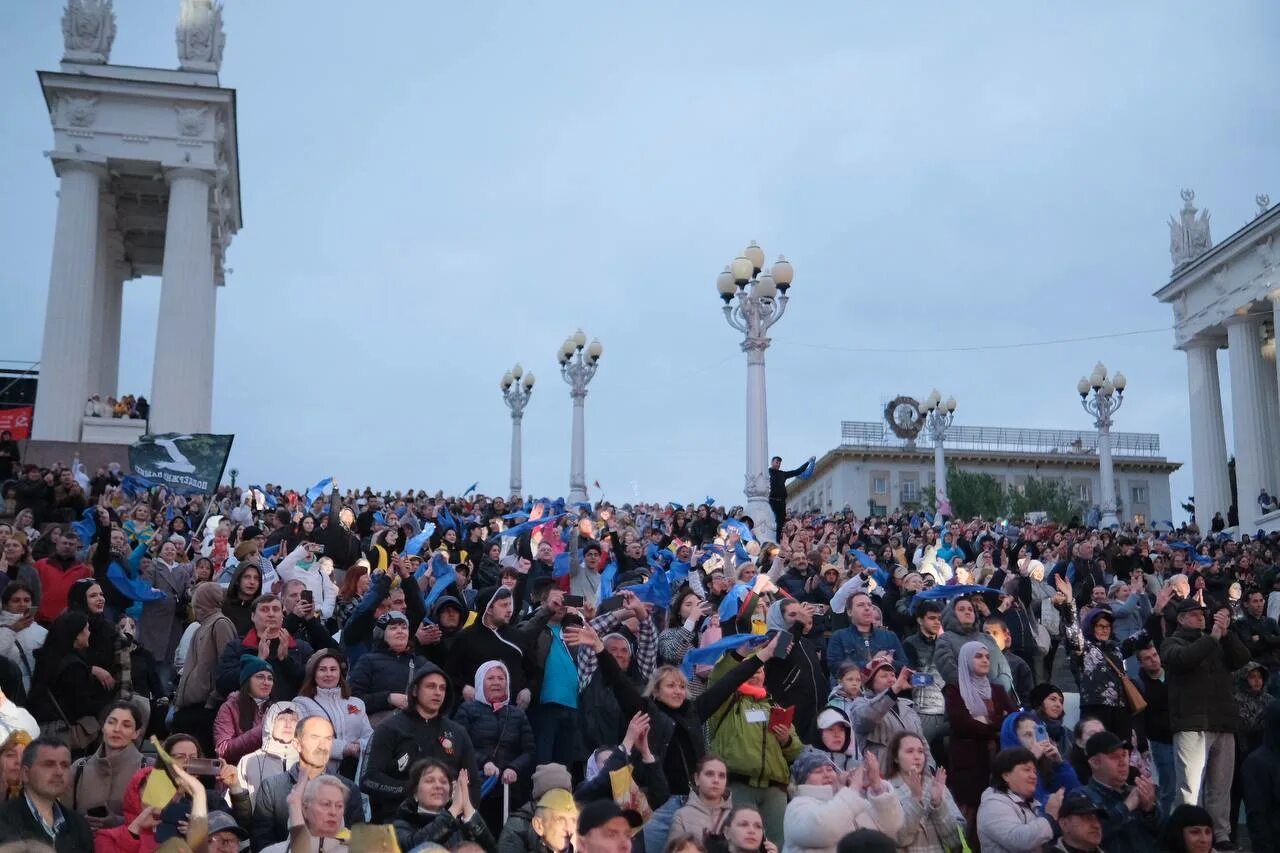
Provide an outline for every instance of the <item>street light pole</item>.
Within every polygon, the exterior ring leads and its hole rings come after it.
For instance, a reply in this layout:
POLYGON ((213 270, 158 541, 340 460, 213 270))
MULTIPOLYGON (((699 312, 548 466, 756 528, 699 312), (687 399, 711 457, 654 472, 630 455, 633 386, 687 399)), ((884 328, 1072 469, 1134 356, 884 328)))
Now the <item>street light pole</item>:
POLYGON ((522 496, 522 439, 521 432, 523 411, 529 400, 536 380, 532 373, 524 374, 522 366, 518 363, 503 375, 501 385, 504 401, 511 412, 512 426, 510 470, 509 496, 514 499, 522 496))
POLYGON ((588 384, 595 375, 603 347, 598 340, 593 340, 588 347, 585 333, 580 328, 563 343, 557 355, 563 378, 570 387, 570 395, 573 402, 573 416, 569 502, 582 502, 587 500, 585 473, 584 403, 588 384))
POLYGON ((1098 431, 1098 447, 1100 467, 1101 517, 1100 526, 1105 529, 1119 525, 1111 451, 1110 430, 1113 416, 1123 404, 1123 394, 1127 381, 1123 373, 1117 372, 1110 379, 1104 365, 1099 361, 1089 377, 1082 377, 1076 385, 1083 408, 1095 418, 1095 426, 1098 431))
POLYGON ((944 438, 952 423, 957 404, 956 398, 949 396, 944 402, 938 390, 934 389, 925 399, 920 406, 919 411, 934 442, 935 489, 936 511, 941 512, 944 501, 949 501, 944 451, 944 438))
POLYGON ((745 482, 746 510, 754 522, 755 536, 759 541, 776 541, 774 517, 769 503, 768 440, 765 368, 765 350, 771 345, 766 331, 785 314, 794 272, 791 264, 781 255, 769 271, 763 271, 765 254, 762 249, 753 241, 717 278, 716 286, 723 303, 724 317, 731 327, 745 335, 741 347, 747 355, 746 431, 746 465, 745 482))

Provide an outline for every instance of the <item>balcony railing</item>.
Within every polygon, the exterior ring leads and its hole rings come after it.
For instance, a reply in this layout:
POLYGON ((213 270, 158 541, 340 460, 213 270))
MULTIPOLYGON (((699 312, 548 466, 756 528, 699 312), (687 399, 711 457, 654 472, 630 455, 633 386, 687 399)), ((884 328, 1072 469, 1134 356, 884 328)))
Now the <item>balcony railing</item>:
MULTIPOLYGON (((1058 430, 954 425, 947 432, 945 444, 948 449, 988 450, 1073 456, 1098 454, 1097 433, 1092 431, 1058 430)), ((897 437, 884 421, 841 421, 841 447, 907 447, 909 442, 897 437)), ((1111 435, 1113 455, 1131 457, 1161 457, 1159 434, 1114 432, 1111 435)), ((916 439, 916 447, 932 449, 933 438, 923 431, 916 439)))

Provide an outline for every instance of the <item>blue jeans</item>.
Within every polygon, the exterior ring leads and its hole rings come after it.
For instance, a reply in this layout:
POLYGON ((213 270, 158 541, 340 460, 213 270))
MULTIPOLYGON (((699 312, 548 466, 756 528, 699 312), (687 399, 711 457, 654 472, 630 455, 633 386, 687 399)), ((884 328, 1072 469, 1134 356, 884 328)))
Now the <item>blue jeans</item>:
POLYGON ((1167 819, 1175 805, 1174 801, 1176 792, 1174 755, 1172 743, 1164 743, 1153 740, 1148 740, 1149 746, 1158 776, 1158 802, 1162 818, 1167 819))
POLYGON ((568 767, 572 766, 575 756, 576 725, 579 713, 574 709, 554 703, 538 705, 533 711, 531 721, 536 743, 536 761, 538 765, 556 762, 568 767))

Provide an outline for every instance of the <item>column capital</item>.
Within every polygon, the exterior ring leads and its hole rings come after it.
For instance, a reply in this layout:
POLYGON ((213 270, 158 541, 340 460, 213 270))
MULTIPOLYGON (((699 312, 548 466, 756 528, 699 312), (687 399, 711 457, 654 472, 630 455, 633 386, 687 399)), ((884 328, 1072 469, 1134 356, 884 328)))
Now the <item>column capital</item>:
POLYGON ((1242 314, 1235 313, 1222 320, 1222 325, 1226 327, 1238 326, 1243 324, 1256 325, 1261 322, 1261 318, 1251 313, 1242 314))
POLYGON ((189 167, 165 167, 163 171, 166 182, 170 184, 179 179, 188 178, 200 181, 211 187, 215 185, 217 180, 217 174, 211 170, 189 167))
POLYGON ((1223 348, 1225 342, 1219 338, 1198 336, 1177 345, 1177 349, 1184 351, 1199 350, 1209 350, 1215 353, 1218 350, 1223 348))
POLYGON ((72 171, 83 171, 94 175, 100 180, 106 180, 109 176, 106 166, 106 157, 85 152, 70 153, 53 151, 46 155, 50 157, 55 173, 60 177, 72 171))

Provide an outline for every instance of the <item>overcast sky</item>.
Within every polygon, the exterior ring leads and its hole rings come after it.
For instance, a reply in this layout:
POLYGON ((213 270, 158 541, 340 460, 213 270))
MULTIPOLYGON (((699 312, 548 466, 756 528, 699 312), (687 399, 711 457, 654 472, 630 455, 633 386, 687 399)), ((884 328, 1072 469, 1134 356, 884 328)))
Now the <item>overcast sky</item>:
MULTIPOLYGON (((553 356, 561 340, 579 326, 603 341, 605 353, 587 399, 587 474, 613 499, 742 500, 745 358, 721 315, 713 278, 750 238, 795 262, 793 300, 768 352, 771 451, 795 462, 838 445, 840 420, 877 420, 884 399, 938 388, 959 398, 958 424, 1091 429, 1073 385, 1100 358, 1131 380, 1117 430, 1159 432, 1166 455, 1186 465, 1174 478, 1174 504, 1191 492, 1185 357, 1172 348, 1171 311, 1150 296, 1169 279, 1167 218, 1180 207, 1179 188, 1193 186, 1219 240, 1253 217, 1257 192, 1280 200, 1280 4, 1090 3, 1051 8, 1037 4, 691 3, 355 3, 228 0, 222 84, 237 90, 244 226, 230 250, 228 285, 219 293, 214 430, 237 434, 233 458, 243 481, 306 484, 332 472, 342 484, 506 491, 510 425, 497 380, 518 359, 539 378, 525 418, 525 490, 556 495, 567 490, 571 404, 553 356), (1162 332, 1026 348, 942 351, 1164 328, 1162 332)), ((56 178, 42 154, 53 136, 34 71, 56 68, 62 49, 58 2, 14 0, 0 4, 0 161, 5 165, 0 237, 6 322, 0 359, 38 359, 56 204, 56 178)), ((114 63, 174 67, 177 0, 118 0, 114 63)), ((126 284, 120 391, 149 391, 160 281, 149 277, 126 284)))

